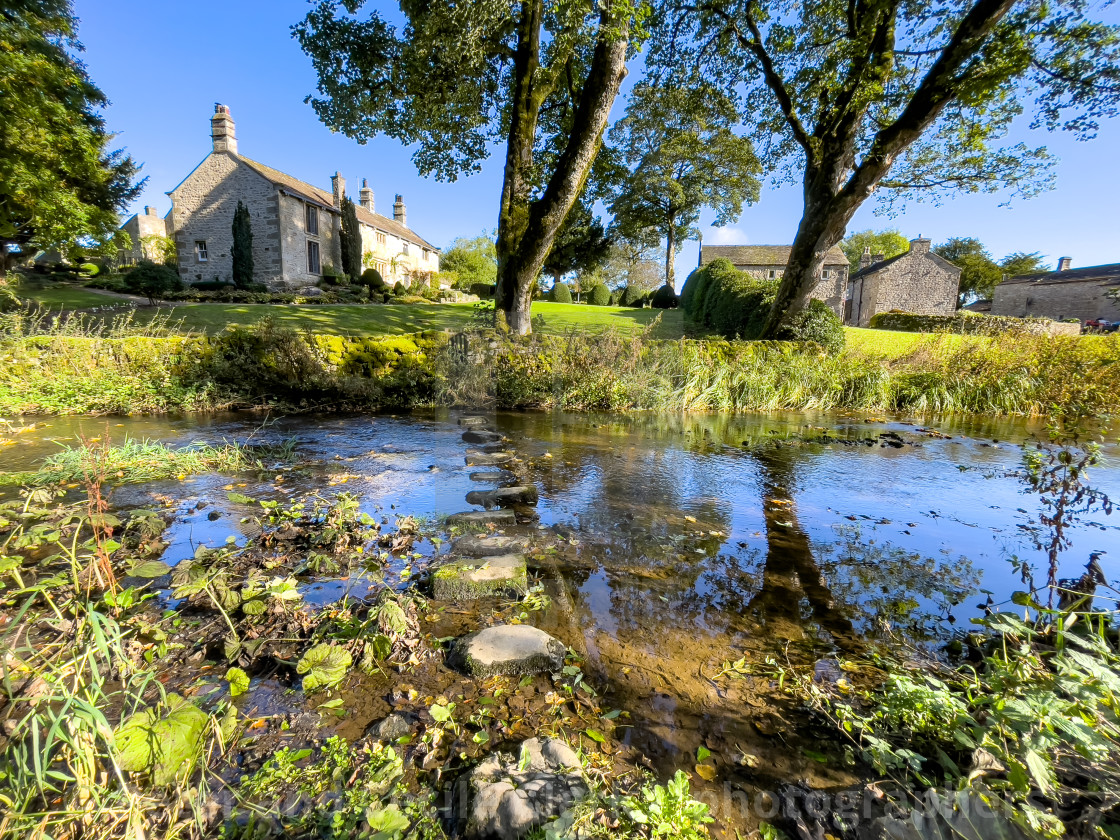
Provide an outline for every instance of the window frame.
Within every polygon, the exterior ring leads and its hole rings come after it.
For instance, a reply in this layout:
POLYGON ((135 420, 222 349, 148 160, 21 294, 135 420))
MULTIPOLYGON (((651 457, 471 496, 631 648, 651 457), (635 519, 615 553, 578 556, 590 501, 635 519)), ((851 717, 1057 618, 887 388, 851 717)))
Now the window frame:
POLYGON ((196 262, 201 263, 208 262, 208 246, 206 240, 194 240, 195 250, 196 262))
POLYGON ((320 236, 320 230, 319 207, 309 203, 305 205, 305 229, 308 235, 315 236, 320 236))
POLYGON ((378 245, 387 245, 387 235, 385 232, 377 230, 375 238, 378 245))
POLYGON ((321 276, 322 272, 322 266, 320 244, 317 240, 308 240, 307 245, 307 269, 309 274, 321 276), (314 254, 314 261, 315 265, 313 267, 312 254, 314 254))

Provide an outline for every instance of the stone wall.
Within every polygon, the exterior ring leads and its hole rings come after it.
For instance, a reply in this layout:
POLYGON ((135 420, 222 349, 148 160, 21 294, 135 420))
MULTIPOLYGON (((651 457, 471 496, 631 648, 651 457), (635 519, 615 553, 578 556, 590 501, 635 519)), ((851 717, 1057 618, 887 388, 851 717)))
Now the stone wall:
POLYGON ((140 213, 128 219, 121 229, 129 235, 131 242, 131 251, 122 251, 119 255, 120 263, 126 265, 134 264, 142 259, 157 259, 157 255, 151 247, 144 244, 143 239, 150 236, 168 236, 168 226, 163 217, 146 212, 150 208, 145 208, 145 212, 140 213))
MULTIPOLYGON (((829 272, 829 276, 820 280, 811 293, 810 298, 820 300, 826 303, 838 316, 843 317, 842 309, 844 300, 844 292, 847 286, 848 266, 829 265, 824 268, 829 272)), ((736 265, 735 268, 760 280, 765 280, 779 278, 783 276, 786 265, 736 265)))
POLYGON ((896 310, 920 315, 950 315, 956 310, 959 286, 959 270, 946 267, 924 252, 911 250, 883 266, 854 280, 851 296, 851 310, 844 322, 866 328, 875 314, 896 310))
POLYGON ((282 257, 276 188, 267 180, 231 155, 224 153, 215 153, 208 156, 171 194, 173 208, 171 220, 178 251, 178 267, 180 275, 187 282, 220 280, 232 283, 232 226, 233 218, 239 199, 249 209, 253 238, 254 280, 275 286, 282 281, 282 257), (198 261, 195 244, 199 240, 207 243, 207 261, 198 261))
POLYGON ((414 274, 426 274, 439 271, 439 254, 415 243, 408 243, 408 254, 404 253, 405 241, 389 232, 382 231, 362 222, 360 226, 362 240, 363 260, 365 265, 371 265, 377 269, 385 281, 391 285, 398 281, 409 282, 414 274), (378 233, 383 235, 385 242, 379 242, 378 233), (425 260, 425 250, 428 256, 425 260))
POLYGON ((297 288, 320 283, 321 276, 308 272, 307 245, 309 240, 320 241, 320 268, 332 267, 341 273, 340 215, 335 211, 319 207, 319 235, 315 237, 306 231, 306 202, 295 196, 281 193, 279 198, 280 204, 280 228, 282 233, 283 273, 286 285, 297 288))
POLYGON ((1106 294, 1117 287, 1114 282, 1086 279, 1044 283, 1002 283, 996 286, 992 303, 992 314, 1016 317, 1042 317, 1060 320, 1075 317, 1082 321, 1093 319, 1105 319, 1111 321, 1120 321, 1120 305, 1106 294))

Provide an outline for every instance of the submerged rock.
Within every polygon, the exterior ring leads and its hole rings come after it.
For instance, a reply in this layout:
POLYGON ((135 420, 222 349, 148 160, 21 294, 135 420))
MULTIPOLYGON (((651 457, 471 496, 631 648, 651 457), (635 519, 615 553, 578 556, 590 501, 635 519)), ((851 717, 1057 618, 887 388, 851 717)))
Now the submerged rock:
POLYGON ((456 641, 449 656, 449 664, 475 678, 485 678, 496 675, 527 675, 557 670, 562 666, 566 649, 565 645, 547 633, 529 625, 498 625, 475 632, 456 641))
POLYGON ((500 433, 492 431, 477 429, 471 429, 462 433, 462 440, 467 443, 478 444, 490 444, 502 441, 504 438, 500 433))
POLYGON ((480 416, 463 416, 458 419, 458 423, 460 426, 473 427, 483 426, 487 425, 489 421, 487 418, 480 416))
POLYGON ((522 743, 520 756, 491 755, 470 772, 469 779, 472 797, 467 818, 466 837, 481 840, 488 838, 511 840, 523 837, 535 828, 559 816, 576 801, 588 795, 589 791, 580 771, 579 760, 573 750, 560 740, 532 738, 522 743))
POLYGON ((512 452, 505 451, 491 452, 487 452, 480 449, 468 449, 465 456, 465 461, 468 466, 496 466, 505 464, 514 460, 515 456, 512 452))
POLYGON ((443 564, 432 572, 432 593, 436 599, 461 601, 505 595, 518 596, 527 590, 527 573, 525 557, 515 554, 510 554, 481 559, 457 560, 443 564))
POLYGON ((370 726, 366 734, 383 743, 392 743, 405 736, 411 734, 412 724, 403 714, 394 713, 370 726))
POLYGON ((492 525, 499 526, 516 524, 516 517, 513 511, 507 510, 467 511, 450 515, 447 520, 449 525, 472 525, 481 526, 492 525))
POLYGON ((527 539, 523 537, 499 535, 490 536, 466 535, 454 541, 453 548, 456 553, 470 557, 491 557, 524 551, 528 543, 527 539))
POLYGON ((539 498, 537 488, 531 485, 522 485, 495 489, 487 491, 472 491, 467 494, 466 501, 470 504, 482 506, 488 510, 497 507, 507 508, 517 505, 536 505, 539 498))
POLYGON ((507 470, 499 470, 477 471, 469 473, 469 480, 477 482, 514 483, 517 481, 517 476, 513 473, 507 470))

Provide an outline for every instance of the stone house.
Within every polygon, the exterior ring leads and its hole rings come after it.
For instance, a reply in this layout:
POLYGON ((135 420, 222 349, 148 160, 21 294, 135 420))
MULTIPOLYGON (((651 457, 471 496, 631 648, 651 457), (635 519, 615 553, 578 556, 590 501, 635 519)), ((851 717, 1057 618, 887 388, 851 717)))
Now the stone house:
POLYGON ((871 255, 868 248, 860 258, 860 269, 851 275, 843 319, 847 325, 867 327, 873 315, 896 310, 913 314, 934 315, 951 315, 957 308, 961 269, 930 251, 931 240, 920 237, 911 241, 907 252, 885 260, 881 255, 871 255))
POLYGON ((129 235, 131 243, 131 250, 118 252, 118 259, 121 265, 132 265, 143 259, 157 260, 160 256, 150 237, 167 237, 169 233, 170 212, 164 217, 159 216, 156 207, 145 206, 143 213, 133 215, 121 225, 120 229, 129 235))
MULTIPOLYGON (((325 190, 239 154, 234 121, 227 106, 217 105, 211 121, 212 152, 169 194, 173 206, 167 218, 166 231, 177 242, 179 275, 188 282, 232 280, 232 219, 239 200, 248 208, 252 228, 255 280, 277 289, 295 289, 317 285, 328 267, 341 271, 341 209, 345 194, 345 181, 338 171, 331 179, 331 190, 325 190)), ((424 277, 439 270, 439 250, 407 227, 404 202, 398 194, 395 218, 389 219, 373 212, 373 192, 363 186, 362 206, 357 211, 362 231, 364 264, 386 269, 381 272, 387 283, 424 277)))
MULTIPOLYGON (((720 258, 729 260, 738 270, 743 271, 759 279, 780 279, 788 262, 791 246, 756 245, 736 246, 705 246, 701 248, 700 264, 704 265, 720 258)), ((835 246, 827 253, 820 279, 810 298, 822 300, 838 315, 842 315, 842 309, 849 271, 849 261, 839 246, 835 246)))
POLYGON ((1056 271, 1014 276, 1006 279, 995 287, 991 308, 992 314, 1019 317, 1040 317, 1058 320, 1077 318, 1082 321, 1097 319, 1120 321, 1120 304, 1108 294, 1120 290, 1120 263, 1073 269, 1070 257, 1061 257, 1056 271))

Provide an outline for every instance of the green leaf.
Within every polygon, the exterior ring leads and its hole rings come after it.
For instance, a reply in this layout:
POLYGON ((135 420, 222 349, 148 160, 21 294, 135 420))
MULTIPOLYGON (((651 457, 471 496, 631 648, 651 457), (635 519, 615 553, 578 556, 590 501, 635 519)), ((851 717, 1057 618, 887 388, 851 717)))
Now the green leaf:
POLYGON ((158 578, 171 572, 171 567, 167 564, 161 561, 156 560, 139 563, 131 568, 128 573, 130 576, 148 579, 158 578))
POLYGON ((256 504, 256 500, 246 495, 235 492, 227 492, 227 498, 232 504, 251 505, 256 504))
POLYGON ((254 598, 242 602, 241 607, 244 614, 248 616, 258 616, 264 613, 267 605, 263 598, 254 598))
POLYGON ((120 767, 128 772, 146 773, 154 785, 163 786, 184 780, 193 773, 202 750, 204 734, 210 718, 197 707, 175 694, 168 694, 164 706, 152 708, 134 714, 118 727, 113 735, 120 767))
POLYGON ((437 703, 432 705, 429 709, 429 713, 436 722, 443 723, 451 719, 451 714, 454 704, 442 705, 437 703))
POLYGON ((598 743, 603 743, 607 740, 604 735, 596 730, 590 728, 583 731, 586 736, 598 743))
POLYGON ((225 678, 229 683, 230 687, 230 696, 235 697, 240 696, 248 691, 250 679, 245 671, 236 667, 227 670, 225 678))
POLYGON ((412 822, 401 812, 396 804, 391 804, 383 807, 372 805, 367 808, 364 815, 373 833, 369 840, 399 840, 410 827, 412 822))
POLYGON ((379 661, 383 661, 389 658, 392 653, 392 642, 389 637, 383 634, 378 634, 367 642, 367 647, 370 651, 372 656, 379 661))
POLYGON ((703 746, 699 746, 697 750, 696 757, 697 762, 702 762, 708 758, 711 754, 710 750, 703 746))
POLYGON ((321 643, 308 650, 299 661, 296 668, 297 674, 303 675, 303 691, 310 693, 321 688, 329 688, 341 683, 352 663, 352 656, 346 649, 325 643, 321 643))
POLYGON ((406 615, 402 607, 395 600, 387 600, 378 608, 378 619, 381 630, 386 633, 393 633, 400 636, 406 635, 408 631, 408 624, 406 615))
POLYGON ((1053 772, 1047 761, 1035 750, 1027 749, 1024 755, 1024 761, 1032 777, 1039 788, 1044 794, 1048 794, 1053 788, 1053 772))

